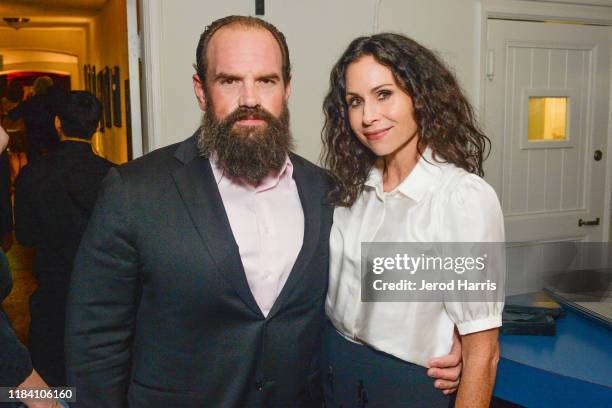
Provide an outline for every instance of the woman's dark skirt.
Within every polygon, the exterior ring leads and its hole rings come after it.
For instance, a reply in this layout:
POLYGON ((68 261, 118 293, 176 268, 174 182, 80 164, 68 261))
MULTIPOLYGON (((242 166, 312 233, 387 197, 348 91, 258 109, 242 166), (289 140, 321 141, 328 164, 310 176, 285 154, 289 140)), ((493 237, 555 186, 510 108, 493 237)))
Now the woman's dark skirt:
POLYGON ((411 407, 426 408, 446 408, 452 406, 451 398, 434 387, 434 379, 427 376, 426 368, 406 362, 388 354, 348 341, 338 333, 329 321, 325 326, 322 362, 323 385, 326 408, 407 408, 411 407))

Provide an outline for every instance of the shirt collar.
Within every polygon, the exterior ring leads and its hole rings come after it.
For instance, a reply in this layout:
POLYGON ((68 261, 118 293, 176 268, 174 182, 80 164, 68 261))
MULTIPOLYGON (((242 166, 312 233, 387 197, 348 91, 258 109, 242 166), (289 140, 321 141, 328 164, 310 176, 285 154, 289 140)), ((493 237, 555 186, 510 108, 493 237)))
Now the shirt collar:
MULTIPOLYGON (((420 201, 423 197, 425 193, 440 182, 441 169, 440 164, 433 159, 433 155, 431 149, 427 147, 411 172, 394 190, 415 201, 420 201)), ((374 166, 371 170, 365 185, 375 189, 376 193, 380 197, 384 196, 382 170, 374 166)))
POLYGON ((209 155, 212 170, 217 186, 223 180, 225 179, 232 183, 240 184, 247 188, 251 189, 258 192, 276 187, 282 180, 292 179, 293 175, 293 165, 288 155, 280 170, 277 174, 271 173, 266 176, 259 185, 254 187, 247 183, 240 183, 239 180, 234 180, 225 174, 225 171, 218 166, 217 155, 215 151, 209 155))

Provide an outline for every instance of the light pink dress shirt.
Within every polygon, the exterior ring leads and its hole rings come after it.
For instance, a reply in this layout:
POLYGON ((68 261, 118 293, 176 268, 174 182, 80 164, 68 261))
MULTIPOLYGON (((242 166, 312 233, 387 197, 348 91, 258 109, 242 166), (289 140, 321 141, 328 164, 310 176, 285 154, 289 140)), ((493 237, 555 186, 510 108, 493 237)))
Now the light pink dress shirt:
POLYGON ((248 283, 251 291, 264 316, 267 316, 281 291, 292 269, 303 243, 304 225, 304 216, 296 184, 292 177, 293 167, 289 156, 278 175, 270 174, 256 187, 243 183, 224 174, 223 170, 217 167, 216 158, 213 154, 210 159, 212 170, 237 244, 248 283))

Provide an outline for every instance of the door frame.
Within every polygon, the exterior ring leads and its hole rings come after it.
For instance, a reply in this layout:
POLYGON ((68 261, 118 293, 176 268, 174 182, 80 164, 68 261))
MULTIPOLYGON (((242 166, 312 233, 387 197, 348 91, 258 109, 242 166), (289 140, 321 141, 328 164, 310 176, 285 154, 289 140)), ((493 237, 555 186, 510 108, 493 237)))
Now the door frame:
MULTIPOLYGON (((479 116, 483 121, 486 116, 486 88, 487 56, 488 20, 492 18, 512 20, 537 21, 550 21, 579 24, 610 26, 609 43, 612 49, 612 7, 608 6, 564 4, 533 0, 529 1, 523 0, 481 0, 480 65, 479 95, 478 110, 479 116)), ((608 123, 606 152, 607 156, 605 173, 602 236, 603 241, 609 241, 611 235, 612 201, 612 119, 609 119, 608 123)), ((611 118, 612 108, 612 67, 611 69, 611 85, 608 93, 610 101, 608 118, 611 118)))
POLYGON ((144 105, 141 100, 141 85, 139 69, 139 61, 142 57, 141 46, 141 39, 139 31, 138 10, 137 0, 126 0, 127 31, 128 60, 129 82, 129 90, 130 108, 131 156, 129 159, 134 159, 140 157, 146 152, 143 148, 146 144, 146 133, 143 128, 142 123, 144 105))
POLYGON ((161 119, 162 105, 161 70, 160 52, 161 44, 162 10, 161 0, 128 0, 138 4, 141 27, 140 45, 141 51, 142 98, 143 140, 143 155, 162 146, 160 139, 162 123, 161 119))

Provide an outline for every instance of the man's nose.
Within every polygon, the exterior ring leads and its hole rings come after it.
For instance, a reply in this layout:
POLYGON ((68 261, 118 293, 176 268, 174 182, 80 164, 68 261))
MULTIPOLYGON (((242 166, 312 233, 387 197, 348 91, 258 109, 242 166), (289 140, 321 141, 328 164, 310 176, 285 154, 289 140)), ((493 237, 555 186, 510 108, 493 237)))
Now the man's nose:
POLYGON ((259 96, 255 83, 245 81, 242 86, 239 101, 239 106, 244 107, 256 107, 260 105, 260 101, 259 96))

